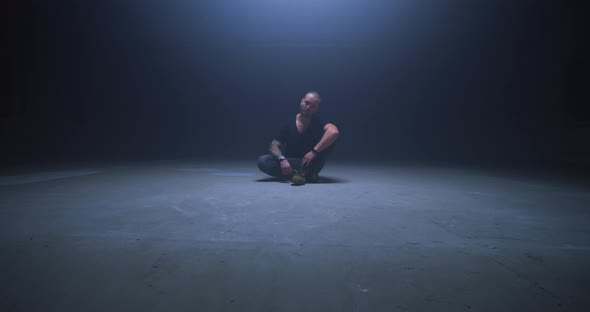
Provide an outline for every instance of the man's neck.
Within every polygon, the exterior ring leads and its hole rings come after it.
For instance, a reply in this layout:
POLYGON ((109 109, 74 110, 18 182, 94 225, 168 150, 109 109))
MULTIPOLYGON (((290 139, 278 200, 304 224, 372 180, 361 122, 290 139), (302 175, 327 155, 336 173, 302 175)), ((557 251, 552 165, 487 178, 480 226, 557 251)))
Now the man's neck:
POLYGON ((312 116, 310 115, 304 115, 301 113, 300 112, 297 116, 297 118, 298 118, 300 122, 309 122, 312 118, 312 116))

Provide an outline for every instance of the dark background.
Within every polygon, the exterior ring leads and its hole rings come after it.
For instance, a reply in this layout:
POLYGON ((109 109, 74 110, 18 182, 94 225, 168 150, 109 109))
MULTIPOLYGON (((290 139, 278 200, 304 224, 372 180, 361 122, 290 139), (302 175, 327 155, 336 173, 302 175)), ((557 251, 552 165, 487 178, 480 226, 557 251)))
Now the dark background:
POLYGON ((297 112, 300 98, 309 90, 317 90, 323 98, 320 114, 340 128, 341 136, 333 158, 343 160, 441 161, 454 163, 525 164, 588 167, 590 117, 587 87, 589 1, 429 0, 410 1, 324 0, 181 1, 133 0, 106 0, 102 1, 2 1, 2 60, 1 131, 3 164, 44 163, 89 160, 216 159, 253 160, 264 152, 285 119, 297 112))

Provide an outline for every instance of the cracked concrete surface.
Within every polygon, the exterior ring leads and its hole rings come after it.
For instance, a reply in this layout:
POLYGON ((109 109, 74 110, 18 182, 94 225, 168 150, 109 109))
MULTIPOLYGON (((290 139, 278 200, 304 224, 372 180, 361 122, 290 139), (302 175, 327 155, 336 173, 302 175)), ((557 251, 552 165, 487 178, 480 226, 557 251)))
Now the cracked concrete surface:
POLYGON ((322 173, 323 183, 294 187, 258 173, 254 162, 175 162, 46 169, 42 171, 4 174, 0 178, 1 286, 0 308, 4 311, 123 310, 166 311, 424 311, 582 311, 590 309, 590 274, 585 265, 590 262, 590 193, 587 186, 568 179, 489 170, 427 166, 328 164, 322 173))

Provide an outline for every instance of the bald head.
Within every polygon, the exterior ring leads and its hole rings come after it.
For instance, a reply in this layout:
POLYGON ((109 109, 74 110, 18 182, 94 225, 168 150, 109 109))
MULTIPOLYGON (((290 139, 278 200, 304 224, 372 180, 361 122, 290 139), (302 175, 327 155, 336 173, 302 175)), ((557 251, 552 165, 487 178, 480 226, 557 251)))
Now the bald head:
POLYGON ((321 99, 319 94, 315 91, 311 91, 307 93, 306 96, 309 96, 317 98, 319 104, 320 101, 321 103, 321 99))

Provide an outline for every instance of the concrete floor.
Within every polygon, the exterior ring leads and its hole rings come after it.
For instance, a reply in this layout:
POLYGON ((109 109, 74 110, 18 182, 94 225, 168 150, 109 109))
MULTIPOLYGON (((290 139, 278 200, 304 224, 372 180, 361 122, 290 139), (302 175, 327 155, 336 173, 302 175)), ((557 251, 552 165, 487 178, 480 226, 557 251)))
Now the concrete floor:
POLYGON ((590 189, 563 179, 551 179, 498 171, 422 166, 364 165, 329 162, 323 172, 323 183, 297 187, 270 179, 258 172, 254 162, 178 162, 27 169, 4 171, 0 178, 0 308, 4 311, 417 311, 590 311, 590 189))

